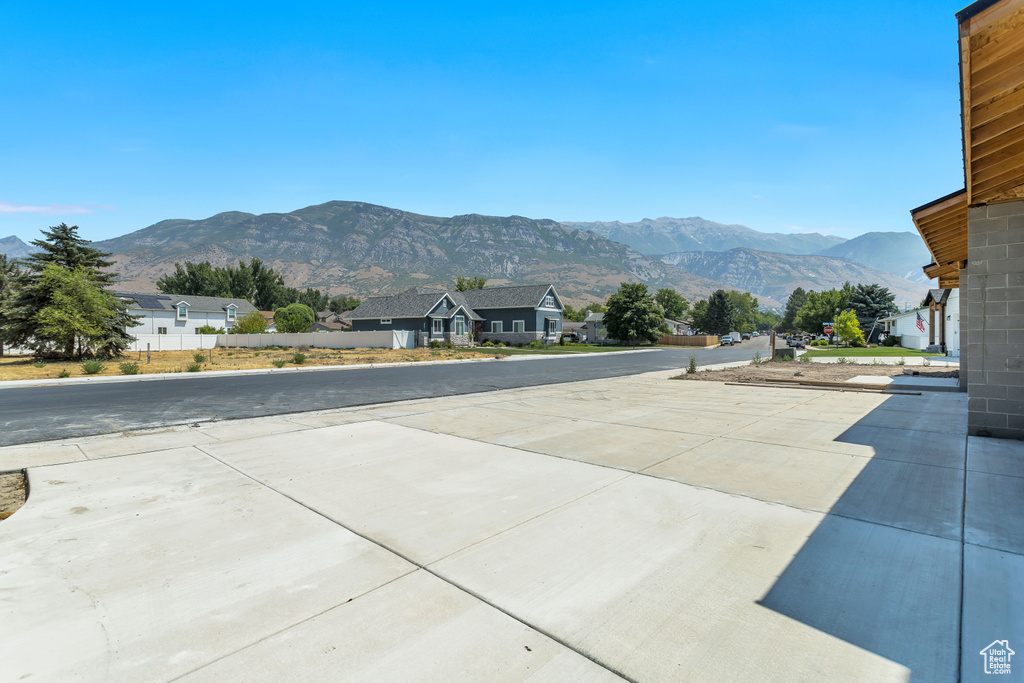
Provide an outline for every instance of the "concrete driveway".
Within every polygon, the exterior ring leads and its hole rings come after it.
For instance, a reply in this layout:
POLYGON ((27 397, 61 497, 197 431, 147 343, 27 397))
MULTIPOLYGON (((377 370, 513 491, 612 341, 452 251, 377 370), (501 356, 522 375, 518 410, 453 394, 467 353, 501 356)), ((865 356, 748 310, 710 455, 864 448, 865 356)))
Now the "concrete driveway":
POLYGON ((27 467, 31 489, 28 504, 0 525, 0 679, 7 680, 353 680, 875 680, 952 681, 984 678, 980 650, 996 639, 1024 644, 1020 586, 1024 577, 1024 542, 1019 532, 1024 490, 1024 444, 965 437, 965 396, 953 393, 894 396, 669 381, 669 372, 316 413, 0 448, 0 470, 27 467))

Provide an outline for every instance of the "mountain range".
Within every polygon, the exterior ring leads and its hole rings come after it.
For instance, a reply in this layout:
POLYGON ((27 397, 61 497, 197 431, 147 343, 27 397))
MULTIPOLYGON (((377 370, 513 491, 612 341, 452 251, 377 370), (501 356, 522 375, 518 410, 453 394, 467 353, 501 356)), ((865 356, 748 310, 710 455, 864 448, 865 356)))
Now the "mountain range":
MULTIPOLYGON (((120 237, 95 243, 96 247, 112 254, 124 288, 155 292, 157 279, 173 270, 175 262, 208 261, 218 266, 258 257, 283 275, 288 286, 315 287, 330 293, 363 296, 392 293, 414 286, 450 287, 458 276, 484 276, 492 285, 553 282, 567 301, 577 306, 607 297, 623 281, 642 282, 654 289, 670 286, 692 301, 720 288, 751 291, 765 308, 780 308, 794 287, 821 290, 852 282, 876 282, 890 288, 900 301, 918 302, 928 287, 920 267, 931 259, 916 233, 867 233, 851 240, 814 233, 762 233, 740 225, 727 225, 698 218, 662 218, 631 223, 564 223, 518 216, 500 217, 472 214, 449 217, 428 216, 361 202, 333 201, 285 213, 224 212, 202 220, 169 219, 120 237), (697 248, 665 250, 680 245, 697 248)), ((25 256, 32 248, 14 236, 0 240, 0 251, 16 259, 25 256)))
POLYGON ((17 259, 26 257, 31 251, 31 247, 15 235, 0 239, 0 254, 5 254, 10 259, 17 259))
POLYGON ((917 283, 927 284, 929 280, 923 273, 922 267, 932 261, 932 257, 919 233, 903 232, 869 232, 816 253, 824 256, 837 257, 859 262, 902 277, 917 283))
POLYGON ((923 284, 929 282, 921 267, 931 262, 931 256, 917 232, 869 232, 849 240, 840 237, 815 233, 762 233, 741 225, 725 225, 698 217, 645 219, 636 223, 604 222, 586 223, 570 222, 565 225, 590 231, 626 245, 643 254, 653 256, 682 252, 723 252, 736 248, 746 248, 771 253, 832 256, 849 259, 923 284))
POLYGON ((842 287, 845 281, 853 283, 876 283, 888 288, 896 297, 896 301, 901 308, 907 303, 916 306, 926 293, 927 285, 912 282, 893 274, 847 259, 832 256, 779 254, 744 248, 737 248, 722 252, 680 252, 663 256, 664 262, 709 279, 726 282, 740 290, 760 293, 776 299, 786 299, 795 288, 801 287, 805 290, 820 290, 842 287))
POLYGON ((451 287, 458 276, 484 276, 493 284, 554 282, 565 299, 581 303, 605 298, 624 281, 643 282, 654 288, 671 287, 692 301, 726 285, 686 272, 593 233, 549 221, 514 216, 497 217, 472 214, 446 218, 421 215, 362 202, 334 201, 285 213, 254 214, 238 212, 221 213, 203 220, 166 220, 124 236, 95 243, 98 248, 113 254, 125 289, 153 290, 157 279, 172 270, 174 262, 209 261, 217 266, 257 256, 280 272, 289 286, 316 287, 337 294, 369 295, 391 293, 416 285, 451 287))
POLYGON ((589 231, 628 246, 645 255, 659 255, 676 252, 699 251, 726 251, 737 247, 792 254, 811 254, 846 242, 844 238, 816 233, 763 233, 742 225, 728 225, 707 220, 699 217, 681 218, 662 217, 655 219, 644 219, 635 223, 609 222, 568 222, 563 224, 571 227, 589 231))

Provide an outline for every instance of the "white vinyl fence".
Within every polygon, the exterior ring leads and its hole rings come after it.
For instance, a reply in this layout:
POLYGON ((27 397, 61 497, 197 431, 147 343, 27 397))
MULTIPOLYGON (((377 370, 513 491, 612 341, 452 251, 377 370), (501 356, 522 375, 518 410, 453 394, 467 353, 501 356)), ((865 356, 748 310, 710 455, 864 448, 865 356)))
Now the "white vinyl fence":
POLYGON ((168 351, 201 350, 216 348, 219 335, 140 334, 135 336, 135 340, 128 350, 133 351, 147 351, 147 344, 150 351, 168 351))
POLYGON ((135 341, 129 346, 129 351, 147 351, 165 351, 204 350, 216 347, 239 347, 250 348, 270 346, 296 347, 305 345, 314 348, 352 349, 357 348, 415 348, 415 331, 388 330, 387 331, 357 332, 243 334, 194 335, 148 334, 135 335, 135 341))
POLYGON ((415 332, 402 330, 386 330, 384 331, 355 332, 303 333, 243 334, 235 335, 229 334, 217 335, 217 346, 254 348, 252 347, 275 346, 295 347, 304 345, 314 348, 351 349, 358 348, 415 348, 415 332))

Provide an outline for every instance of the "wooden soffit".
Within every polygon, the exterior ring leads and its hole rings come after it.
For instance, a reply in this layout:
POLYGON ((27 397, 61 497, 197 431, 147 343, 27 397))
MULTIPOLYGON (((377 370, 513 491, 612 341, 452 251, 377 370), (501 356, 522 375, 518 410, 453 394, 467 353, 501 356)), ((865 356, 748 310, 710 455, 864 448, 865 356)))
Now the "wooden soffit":
POLYGON ((927 278, 940 278, 940 288, 945 277, 946 283, 959 278, 959 270, 966 266, 967 255, 968 215, 967 193, 964 189, 911 211, 912 220, 926 244, 933 258, 933 263, 923 268, 927 278))
POLYGON ((1000 0, 996 2, 978 2, 958 14, 964 155, 967 204, 972 205, 1013 201, 1024 198, 1024 0, 1000 0))

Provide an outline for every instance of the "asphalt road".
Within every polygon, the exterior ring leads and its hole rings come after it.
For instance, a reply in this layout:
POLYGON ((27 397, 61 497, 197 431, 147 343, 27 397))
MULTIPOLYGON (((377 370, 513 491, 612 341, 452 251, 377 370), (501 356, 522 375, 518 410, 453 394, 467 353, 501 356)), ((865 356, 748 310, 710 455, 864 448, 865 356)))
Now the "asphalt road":
POLYGON ((164 381, 125 382, 13 388, 0 388, 0 446, 222 419, 247 418, 524 387, 628 375, 654 371, 687 368, 692 353, 701 365, 747 360, 756 354, 767 355, 767 338, 758 338, 733 347, 706 350, 660 349, 641 353, 608 355, 600 353, 495 362, 415 365, 381 368, 213 377, 177 378, 164 381))

